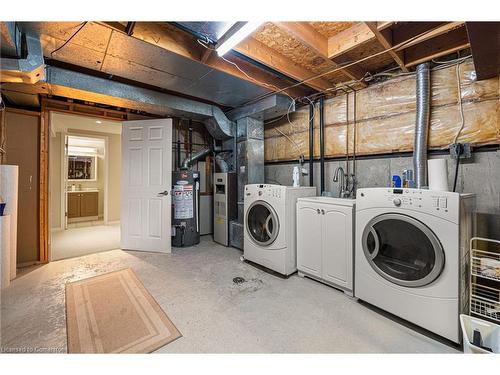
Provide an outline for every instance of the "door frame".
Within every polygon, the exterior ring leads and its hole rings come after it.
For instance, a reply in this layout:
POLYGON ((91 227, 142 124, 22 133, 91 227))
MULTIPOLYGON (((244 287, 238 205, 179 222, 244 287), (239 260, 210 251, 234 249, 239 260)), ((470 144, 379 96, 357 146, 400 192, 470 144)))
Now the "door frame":
MULTIPOLYGON (((103 217, 104 225, 108 225, 108 215, 109 211, 108 207, 109 187, 109 137, 107 136, 98 135, 69 131, 65 131, 60 133, 64 139, 61 143, 61 192, 65 192, 65 186, 67 183, 67 164, 65 161, 65 146, 66 137, 72 136, 90 138, 103 139, 105 144, 104 149, 104 182, 103 195, 104 206, 103 217)), ((61 225, 59 229, 63 230, 67 230, 67 218, 66 214, 67 204, 67 195, 61 193, 61 207, 60 211, 61 225)))
MULTIPOLYGON (((42 102, 40 132, 40 159, 39 178, 40 182, 39 199, 39 228, 40 230, 39 263, 47 263, 51 261, 51 256, 50 251, 51 243, 50 206, 50 179, 49 162, 51 123, 51 112, 57 113, 68 114, 78 116, 84 116, 92 118, 102 118, 111 121, 122 122, 127 120, 127 113, 113 110, 103 110, 103 114, 93 113, 86 113, 82 110, 81 112, 72 109, 73 103, 69 103, 43 98, 42 102), (60 108, 61 105, 68 105, 70 109, 60 108), (110 117, 108 113, 114 114, 110 117), (122 116, 120 119, 118 115, 122 116)), ((96 111, 93 106, 79 105, 79 107, 86 108, 96 111)), ((105 148, 110 149, 107 143, 105 148)))

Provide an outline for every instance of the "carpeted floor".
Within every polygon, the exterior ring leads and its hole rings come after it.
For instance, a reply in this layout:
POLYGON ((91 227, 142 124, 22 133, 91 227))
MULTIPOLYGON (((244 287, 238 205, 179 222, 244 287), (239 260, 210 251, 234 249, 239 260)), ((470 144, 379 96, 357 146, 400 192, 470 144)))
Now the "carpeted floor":
POLYGON ((51 253, 51 261, 75 257, 103 251, 111 250, 120 248, 120 223, 110 225, 91 226, 80 228, 73 228, 62 231, 52 232, 51 253))

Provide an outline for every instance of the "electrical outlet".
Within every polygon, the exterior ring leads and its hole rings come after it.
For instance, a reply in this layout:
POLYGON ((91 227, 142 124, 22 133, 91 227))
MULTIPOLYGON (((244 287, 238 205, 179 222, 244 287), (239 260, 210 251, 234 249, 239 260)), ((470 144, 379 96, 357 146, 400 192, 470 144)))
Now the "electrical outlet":
POLYGON ((461 160, 469 159, 472 157, 471 150, 471 144, 469 143, 464 143, 462 144, 458 143, 454 143, 456 144, 451 144, 449 147, 450 153, 450 157, 453 159, 457 159, 459 156, 461 160))

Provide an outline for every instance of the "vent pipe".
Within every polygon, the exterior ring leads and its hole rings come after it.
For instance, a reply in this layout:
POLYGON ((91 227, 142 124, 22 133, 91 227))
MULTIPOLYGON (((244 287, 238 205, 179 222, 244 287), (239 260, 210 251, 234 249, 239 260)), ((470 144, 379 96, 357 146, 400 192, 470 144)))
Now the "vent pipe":
POLYGON ((185 158, 181 165, 180 169, 183 170, 187 170, 193 163, 202 158, 210 154, 213 151, 209 148, 206 148, 201 150, 189 157, 185 158))
POLYGON ((413 161, 415 173, 415 187, 419 189, 427 187, 427 147, 428 133, 430 114, 430 72, 429 63, 422 63, 417 66, 416 71, 416 122, 415 127, 414 150, 413 161))

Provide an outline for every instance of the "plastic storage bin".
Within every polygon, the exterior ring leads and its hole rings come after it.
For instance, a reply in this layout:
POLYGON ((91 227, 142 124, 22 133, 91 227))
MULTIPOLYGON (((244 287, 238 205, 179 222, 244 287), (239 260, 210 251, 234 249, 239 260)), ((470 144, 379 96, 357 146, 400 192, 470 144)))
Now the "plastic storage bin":
POLYGON ((467 354, 500 354, 500 326, 491 322, 462 314, 460 316, 460 320, 463 336, 463 351, 467 354), (476 329, 480 331, 482 338, 483 346, 491 348, 492 352, 483 349, 473 344, 472 343, 473 331, 476 329))

